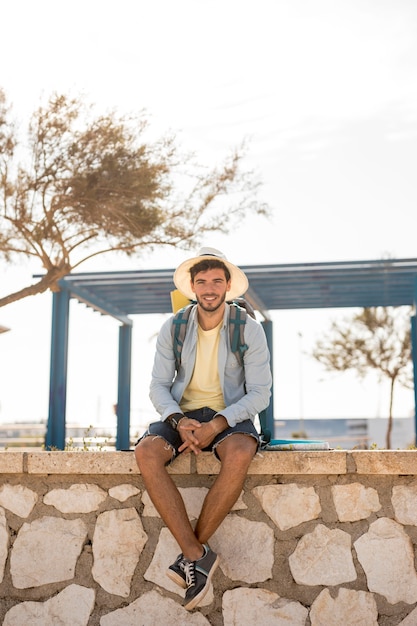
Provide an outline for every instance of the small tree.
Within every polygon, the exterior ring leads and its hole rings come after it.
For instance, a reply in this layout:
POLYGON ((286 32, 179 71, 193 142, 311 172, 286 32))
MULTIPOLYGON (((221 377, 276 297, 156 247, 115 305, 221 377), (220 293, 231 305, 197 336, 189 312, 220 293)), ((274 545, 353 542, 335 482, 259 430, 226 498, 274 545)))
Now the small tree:
POLYGON ((410 307, 372 307, 365 309, 351 318, 338 322, 333 321, 329 334, 317 342, 312 354, 314 358, 324 365, 326 370, 343 372, 349 369, 355 370, 359 378, 364 378, 369 370, 377 370, 381 376, 387 377, 390 381, 389 413, 386 440, 386 447, 391 448, 392 416, 395 383, 398 383, 408 388, 412 388, 413 380, 412 376, 410 307))
POLYGON ((130 255, 142 250, 164 245, 190 248, 201 242, 202 236, 215 231, 226 232, 250 213, 267 215, 268 208, 255 200, 259 184, 251 172, 242 171, 241 165, 244 149, 235 150, 224 164, 210 172, 197 165, 190 156, 182 155, 170 136, 152 142, 145 139, 147 123, 143 115, 120 116, 113 112, 98 116, 79 98, 54 95, 34 113, 28 128, 27 141, 19 153, 18 134, 10 118, 10 110, 4 92, 0 90, 0 255, 8 261, 22 257, 38 259, 46 272, 40 281, 0 299, 0 306, 49 289, 57 290, 59 279, 93 256, 115 250, 130 255))

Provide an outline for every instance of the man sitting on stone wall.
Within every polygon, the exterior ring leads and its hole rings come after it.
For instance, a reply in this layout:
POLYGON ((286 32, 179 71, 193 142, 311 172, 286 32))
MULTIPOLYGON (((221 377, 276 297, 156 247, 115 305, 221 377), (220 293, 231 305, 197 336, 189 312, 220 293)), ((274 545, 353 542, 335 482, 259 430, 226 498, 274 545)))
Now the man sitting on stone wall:
POLYGON ((245 294, 249 282, 243 271, 228 261, 222 253, 212 248, 203 248, 198 256, 181 263, 174 275, 174 284, 188 299, 198 301, 190 314, 179 367, 177 372, 173 346, 172 317, 164 323, 158 337, 149 396, 162 419, 151 424, 135 448, 136 460, 149 495, 156 509, 178 543, 182 552, 168 569, 167 575, 186 590, 184 605, 187 610, 192 610, 202 601, 207 592, 219 558, 209 547, 207 542, 233 507, 242 490, 249 466, 259 446, 259 436, 253 422, 256 415, 268 405, 272 381, 269 354, 264 331, 257 321, 247 315, 244 333, 245 344, 244 365, 240 364, 231 349, 228 328, 230 306, 227 302, 245 294), (205 498, 195 529, 191 526, 180 492, 165 468, 180 452, 198 454, 202 451, 212 451, 221 464, 218 476, 205 498))

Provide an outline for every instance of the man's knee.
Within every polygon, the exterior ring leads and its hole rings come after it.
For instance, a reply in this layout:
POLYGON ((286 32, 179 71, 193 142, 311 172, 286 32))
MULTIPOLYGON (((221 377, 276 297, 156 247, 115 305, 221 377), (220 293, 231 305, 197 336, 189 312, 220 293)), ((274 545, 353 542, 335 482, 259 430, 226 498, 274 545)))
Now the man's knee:
POLYGON ((257 442, 254 437, 244 434, 238 434, 230 435, 219 444, 217 449, 219 457, 222 462, 229 461, 237 465, 240 463, 247 464, 251 462, 257 450, 257 442))
POLYGON ((161 437, 149 435, 139 441, 135 448, 135 459, 140 470, 141 466, 153 464, 157 463, 163 466, 168 462, 175 452, 161 437))
POLYGON ((138 442, 134 450, 136 462, 139 468, 140 468, 142 462, 146 462, 147 452, 147 446, 145 443, 147 438, 146 438, 138 442))

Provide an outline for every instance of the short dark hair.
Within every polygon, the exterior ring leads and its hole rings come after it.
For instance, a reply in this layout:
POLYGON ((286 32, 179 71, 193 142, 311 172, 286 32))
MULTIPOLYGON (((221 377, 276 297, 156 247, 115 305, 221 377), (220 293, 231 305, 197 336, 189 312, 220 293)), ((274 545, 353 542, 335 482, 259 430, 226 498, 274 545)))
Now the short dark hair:
POLYGON ((225 274, 226 281, 229 282, 231 276, 229 270, 225 264, 220 260, 213 258, 208 258, 200 261, 194 265, 190 269, 191 281, 194 282, 195 277, 199 272, 203 272, 207 271, 211 269, 223 269, 225 274))

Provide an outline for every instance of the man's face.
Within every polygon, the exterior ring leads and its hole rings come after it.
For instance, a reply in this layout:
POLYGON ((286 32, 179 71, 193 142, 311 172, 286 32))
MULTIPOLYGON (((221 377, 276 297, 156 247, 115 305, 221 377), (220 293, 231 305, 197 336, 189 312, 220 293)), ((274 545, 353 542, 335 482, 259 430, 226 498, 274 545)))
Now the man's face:
POLYGON ((226 297, 226 293, 230 288, 230 281, 226 280, 224 269, 217 268, 197 273, 191 286, 200 307, 205 311, 209 312, 216 311, 224 302, 226 297))

